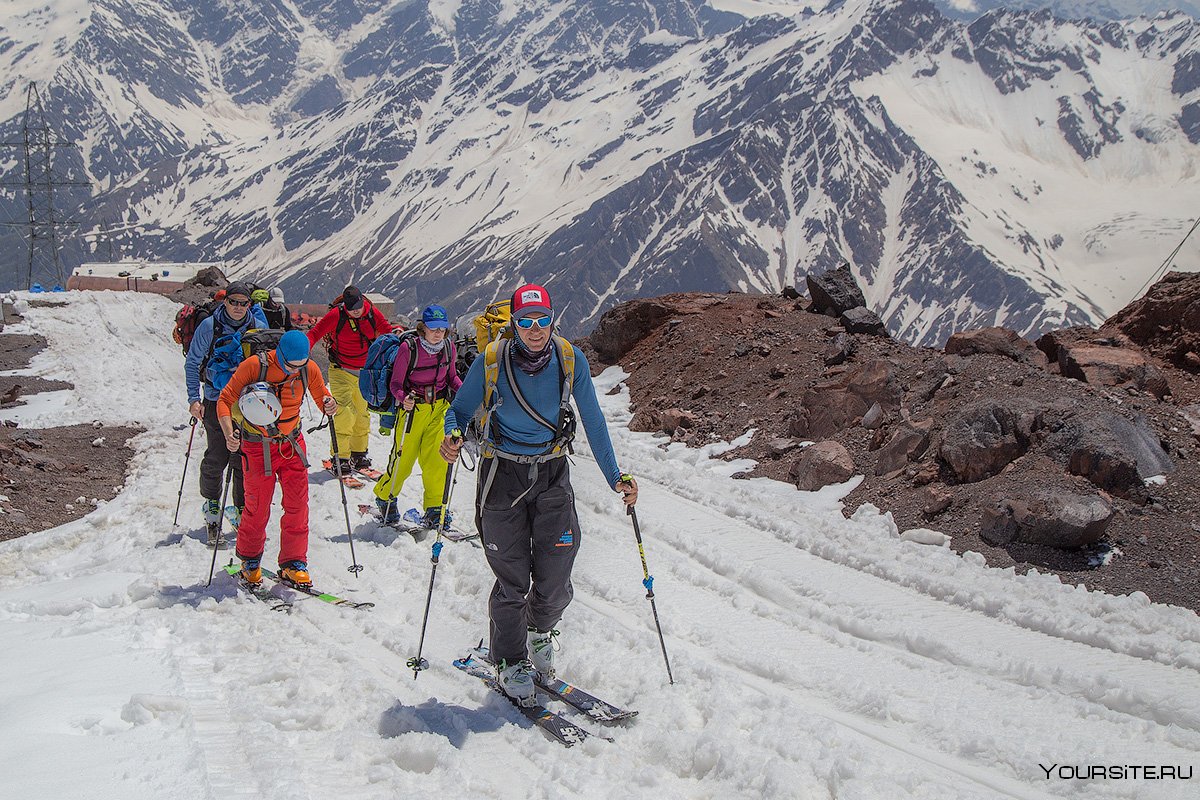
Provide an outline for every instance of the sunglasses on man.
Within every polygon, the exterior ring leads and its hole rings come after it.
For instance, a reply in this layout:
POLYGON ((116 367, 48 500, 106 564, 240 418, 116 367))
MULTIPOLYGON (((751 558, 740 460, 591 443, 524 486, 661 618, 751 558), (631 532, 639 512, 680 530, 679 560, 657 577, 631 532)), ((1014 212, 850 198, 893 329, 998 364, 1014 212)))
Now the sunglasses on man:
POLYGON ((515 320, 515 324, 522 329, 529 330, 536 326, 542 329, 549 328, 553 323, 553 318, 549 316, 541 317, 525 317, 515 320))
POLYGON ((251 305, 251 301, 249 299, 240 301, 230 298, 226 298, 225 302, 231 306, 236 307, 247 307, 251 305))

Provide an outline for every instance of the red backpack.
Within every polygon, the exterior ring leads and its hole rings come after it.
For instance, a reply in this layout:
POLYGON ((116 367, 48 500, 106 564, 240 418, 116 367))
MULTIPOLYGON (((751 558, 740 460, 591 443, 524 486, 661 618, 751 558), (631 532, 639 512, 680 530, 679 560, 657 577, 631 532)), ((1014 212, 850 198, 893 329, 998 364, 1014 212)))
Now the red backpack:
POLYGON ((223 299, 225 293, 223 289, 209 302, 197 305, 186 304, 177 312, 173 334, 174 341, 181 345, 183 354, 187 354, 196 329, 202 321, 211 315, 217 306, 223 299))

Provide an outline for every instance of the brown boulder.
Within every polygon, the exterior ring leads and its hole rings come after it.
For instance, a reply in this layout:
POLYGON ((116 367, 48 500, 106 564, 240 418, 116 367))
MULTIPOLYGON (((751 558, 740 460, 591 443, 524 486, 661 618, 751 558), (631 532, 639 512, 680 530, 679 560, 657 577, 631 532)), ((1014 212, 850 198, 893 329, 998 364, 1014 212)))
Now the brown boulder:
POLYGON ((1135 349, 1084 344, 1073 344, 1058 348, 1058 362, 1062 375, 1095 385, 1106 386, 1128 386, 1149 392, 1159 399, 1170 393, 1170 387, 1164 375, 1144 354, 1135 349))
POLYGON ((788 432, 791 436, 816 440, 826 439, 840 431, 857 424, 876 402, 886 411, 899 408, 902 393, 893 365, 885 359, 875 359, 856 369, 845 372, 835 380, 819 383, 804 393, 799 407, 791 419, 788 432))
POLYGON ((661 430, 666 433, 671 433, 680 428, 689 429, 693 427, 699 418, 695 413, 676 407, 662 411, 659 416, 659 422, 661 430))
POLYGON ((1015 331, 1002 327, 990 327, 955 333, 949 339, 944 349, 945 354, 965 356, 980 354, 992 354, 1004 356, 1018 362, 1043 367, 1048 363, 1045 355, 1032 343, 1019 336, 1015 331))
POLYGON ((805 491, 815 491, 826 485, 841 483, 847 480, 855 474, 855 466, 852 456, 845 447, 835 441, 822 441, 808 447, 791 468, 789 476, 799 489, 805 491))
POLYGON ((927 420, 920 423, 907 422, 900 426, 888 442, 880 449, 874 473, 879 476, 892 474, 902 469, 911 461, 919 459, 927 449, 933 424, 932 420, 927 420))
POLYGON ((1083 495, 1064 487, 1035 491, 1024 497, 1005 498, 983 512, 980 522, 980 536, 990 544, 1001 546, 1014 542, 1036 544, 1065 549, 1071 549, 1094 543, 1102 537, 1114 513, 1112 505, 1098 495, 1083 495))

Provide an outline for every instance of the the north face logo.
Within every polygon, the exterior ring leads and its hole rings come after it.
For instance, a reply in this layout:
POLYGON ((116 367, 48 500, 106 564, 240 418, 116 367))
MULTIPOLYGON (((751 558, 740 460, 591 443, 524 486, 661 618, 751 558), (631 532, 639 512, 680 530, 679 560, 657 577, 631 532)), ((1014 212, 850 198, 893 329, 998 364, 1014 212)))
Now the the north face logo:
POLYGON ((537 290, 526 290, 520 294, 520 301, 522 305, 529 304, 548 305, 544 299, 542 293, 537 290))

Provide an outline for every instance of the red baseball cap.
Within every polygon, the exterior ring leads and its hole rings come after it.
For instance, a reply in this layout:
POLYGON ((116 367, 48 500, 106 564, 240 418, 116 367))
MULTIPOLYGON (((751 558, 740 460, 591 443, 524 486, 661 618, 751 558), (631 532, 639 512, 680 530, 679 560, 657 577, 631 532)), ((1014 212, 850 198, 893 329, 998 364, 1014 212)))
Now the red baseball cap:
POLYGON ((552 316, 550 296, 544 287, 536 284, 527 284, 520 287, 513 293, 511 304, 511 315, 514 320, 536 313, 543 313, 548 316, 552 316))

